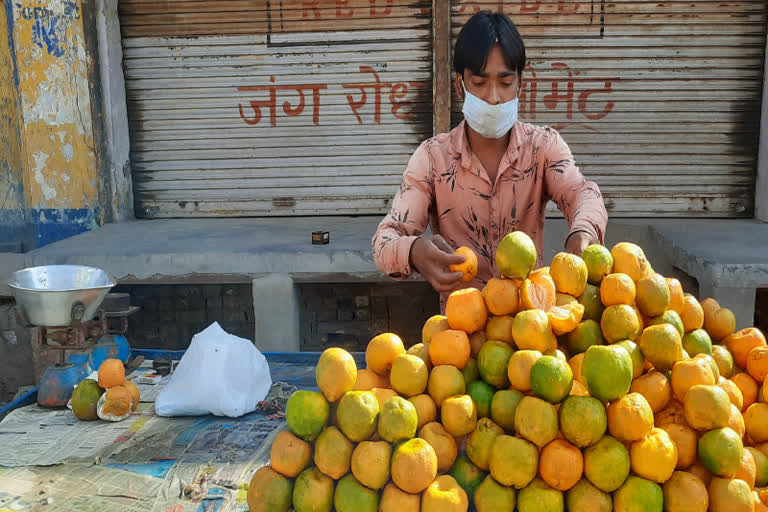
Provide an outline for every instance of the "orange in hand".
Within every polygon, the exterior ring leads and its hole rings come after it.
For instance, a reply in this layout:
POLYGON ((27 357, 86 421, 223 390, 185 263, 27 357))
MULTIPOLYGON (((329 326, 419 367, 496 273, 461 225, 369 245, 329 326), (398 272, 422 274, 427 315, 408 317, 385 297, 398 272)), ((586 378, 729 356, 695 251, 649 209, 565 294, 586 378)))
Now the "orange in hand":
POLYGON ((464 246, 457 248, 454 254, 466 257, 465 261, 458 264, 454 264, 449 267, 451 272, 462 272, 461 282, 467 282, 471 281, 476 277, 478 268, 478 263, 476 254, 469 247, 464 246))

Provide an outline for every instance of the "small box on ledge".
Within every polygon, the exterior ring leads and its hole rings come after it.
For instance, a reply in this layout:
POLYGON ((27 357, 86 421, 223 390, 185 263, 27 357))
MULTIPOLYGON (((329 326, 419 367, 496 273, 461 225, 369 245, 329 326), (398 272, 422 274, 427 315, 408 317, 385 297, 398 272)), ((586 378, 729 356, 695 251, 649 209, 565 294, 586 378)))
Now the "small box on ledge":
POLYGON ((312 245, 325 245, 329 244, 330 236, 329 232, 323 231, 313 231, 312 234, 312 245))

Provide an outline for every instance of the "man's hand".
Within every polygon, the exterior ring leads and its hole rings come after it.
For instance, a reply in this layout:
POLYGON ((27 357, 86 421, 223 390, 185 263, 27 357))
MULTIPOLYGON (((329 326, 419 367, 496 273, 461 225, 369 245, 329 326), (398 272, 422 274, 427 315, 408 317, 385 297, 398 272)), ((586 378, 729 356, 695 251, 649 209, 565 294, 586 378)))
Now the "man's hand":
POLYGON ((573 233, 566 239, 565 248, 566 252, 567 252, 580 256, 585 249, 590 245, 595 244, 599 244, 600 242, 584 231, 578 231, 573 233))
POLYGON ((432 286, 437 292, 448 292, 458 288, 463 272, 450 272, 449 265, 462 263, 466 260, 464 256, 453 254, 453 248, 439 235, 435 235, 431 239, 420 237, 412 244, 410 254, 411 264, 432 286))

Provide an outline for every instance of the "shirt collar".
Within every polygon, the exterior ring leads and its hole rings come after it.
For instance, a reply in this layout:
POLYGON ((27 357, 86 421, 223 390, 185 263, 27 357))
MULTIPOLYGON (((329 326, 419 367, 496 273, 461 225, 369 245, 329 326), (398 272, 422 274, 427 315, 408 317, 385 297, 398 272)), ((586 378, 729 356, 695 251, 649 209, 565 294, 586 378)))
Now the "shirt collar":
MULTIPOLYGON (((469 146, 469 142, 466 133, 466 121, 463 121, 451 131, 451 147, 456 155, 461 161, 462 167, 470 170, 473 154, 469 146)), ((510 134, 510 141, 506 153, 510 162, 514 161, 517 155, 519 148, 522 144, 523 137, 523 133, 522 123, 518 121, 511 129, 510 134)))

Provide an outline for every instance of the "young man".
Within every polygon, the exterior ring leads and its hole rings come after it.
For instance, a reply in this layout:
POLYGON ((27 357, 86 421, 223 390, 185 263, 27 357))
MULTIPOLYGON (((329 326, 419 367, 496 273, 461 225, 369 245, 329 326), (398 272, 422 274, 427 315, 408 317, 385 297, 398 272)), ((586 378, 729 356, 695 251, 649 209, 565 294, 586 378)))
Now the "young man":
POLYGON ((381 222, 373 238, 373 255, 378 268, 395 279, 404 279, 416 270, 440 293, 443 309, 448 294, 455 289, 470 286, 481 289, 492 276, 499 276, 494 264, 496 246, 507 233, 517 230, 526 232, 534 241, 541 261, 545 205, 552 199, 564 215, 571 230, 564 244, 567 251, 578 254, 590 244, 603 242, 607 215, 598 185, 583 178, 566 143, 555 130, 517 121, 518 96, 526 60, 523 41, 511 20, 503 14, 480 11, 467 22, 458 36, 454 53, 455 85, 458 96, 464 99, 463 111, 465 120, 448 133, 438 135, 422 143, 410 159, 390 212, 381 222), (460 246, 469 246, 478 255, 478 273, 475 280, 465 284, 460 282, 461 273, 449 271, 448 265, 462 262, 464 257, 451 254, 460 246), (429 224, 434 235, 430 238, 422 236, 429 224))

